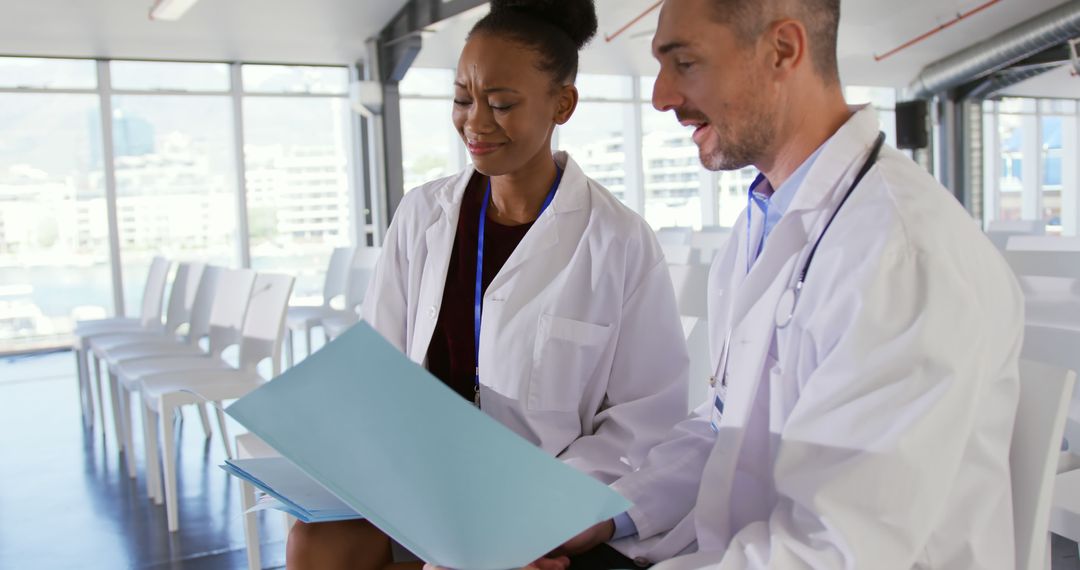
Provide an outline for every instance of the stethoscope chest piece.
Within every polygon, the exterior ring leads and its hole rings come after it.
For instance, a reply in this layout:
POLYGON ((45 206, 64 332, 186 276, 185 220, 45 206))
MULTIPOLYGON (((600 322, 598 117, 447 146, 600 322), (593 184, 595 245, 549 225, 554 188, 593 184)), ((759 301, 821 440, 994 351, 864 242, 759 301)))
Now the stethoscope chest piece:
POLYGON ((777 328, 784 328, 789 325, 792 320, 796 302, 797 293, 795 288, 790 288, 784 291, 780 298, 776 308, 775 319, 775 324, 777 328))

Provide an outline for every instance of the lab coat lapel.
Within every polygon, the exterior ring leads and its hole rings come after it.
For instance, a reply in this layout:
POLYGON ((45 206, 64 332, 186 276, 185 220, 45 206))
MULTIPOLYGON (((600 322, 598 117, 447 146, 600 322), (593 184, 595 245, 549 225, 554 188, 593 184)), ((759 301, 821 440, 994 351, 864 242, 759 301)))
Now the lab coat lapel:
POLYGON ((439 314, 458 222, 465 190, 473 174, 473 168, 468 168, 459 178, 449 183, 437 196, 442 208, 439 216, 425 232, 426 252, 421 278, 417 314, 408 355, 414 362, 422 363, 425 359, 439 314))

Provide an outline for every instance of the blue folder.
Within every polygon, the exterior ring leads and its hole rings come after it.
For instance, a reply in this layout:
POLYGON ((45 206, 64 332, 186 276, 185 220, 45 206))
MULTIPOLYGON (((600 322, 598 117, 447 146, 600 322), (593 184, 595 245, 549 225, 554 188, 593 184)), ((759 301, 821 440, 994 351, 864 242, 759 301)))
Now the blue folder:
POLYGON ((284 457, 267 457, 269 458, 229 459, 221 467, 230 474, 246 481, 278 501, 271 507, 287 513, 306 523, 328 522, 359 519, 364 517, 327 490, 284 457))
POLYGON ((229 406, 227 412, 331 493, 426 562, 464 570, 501 570, 525 566, 590 526, 628 510, 630 503, 600 482, 561 463, 487 416, 394 348, 363 321, 285 373, 229 406))

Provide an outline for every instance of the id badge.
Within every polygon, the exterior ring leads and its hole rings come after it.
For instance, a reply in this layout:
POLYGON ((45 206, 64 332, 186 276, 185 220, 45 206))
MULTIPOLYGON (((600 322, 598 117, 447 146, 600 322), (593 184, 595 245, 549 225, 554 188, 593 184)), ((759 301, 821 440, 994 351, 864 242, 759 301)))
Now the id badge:
POLYGON ((716 386, 712 398, 712 406, 711 411, 710 424, 714 432, 719 432, 720 423, 724 412, 724 407, 727 394, 726 382, 716 386))

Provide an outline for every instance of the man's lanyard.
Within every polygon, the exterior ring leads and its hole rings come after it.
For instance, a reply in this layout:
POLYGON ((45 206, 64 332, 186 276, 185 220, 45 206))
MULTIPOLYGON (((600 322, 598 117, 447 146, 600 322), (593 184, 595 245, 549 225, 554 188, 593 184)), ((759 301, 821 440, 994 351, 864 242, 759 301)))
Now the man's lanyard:
MULTIPOLYGON (((479 409, 480 403, 479 356, 483 298, 483 288, 482 283, 484 248, 487 213, 492 191, 490 178, 489 177, 480 215, 477 256, 474 304, 474 340, 475 354, 474 403, 479 409)), ((563 170, 556 164, 557 176, 543 203, 537 218, 545 212, 553 200, 562 177, 563 170)))

